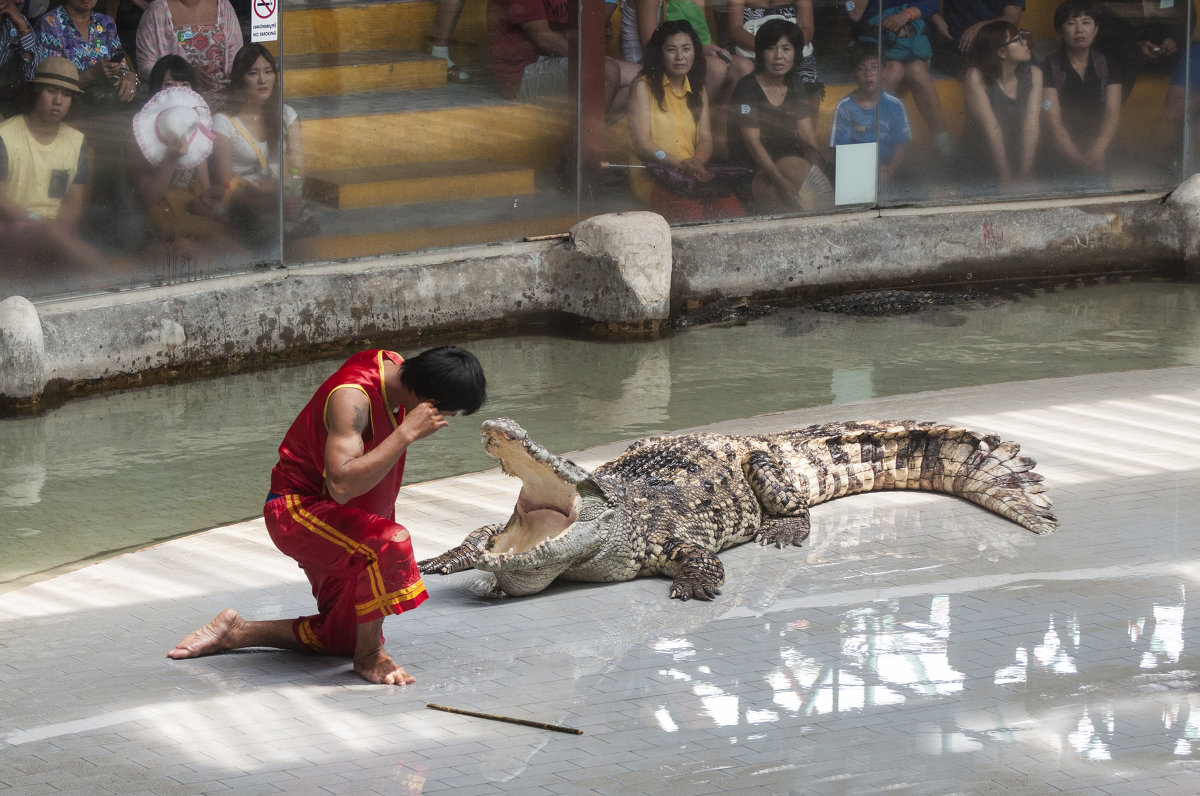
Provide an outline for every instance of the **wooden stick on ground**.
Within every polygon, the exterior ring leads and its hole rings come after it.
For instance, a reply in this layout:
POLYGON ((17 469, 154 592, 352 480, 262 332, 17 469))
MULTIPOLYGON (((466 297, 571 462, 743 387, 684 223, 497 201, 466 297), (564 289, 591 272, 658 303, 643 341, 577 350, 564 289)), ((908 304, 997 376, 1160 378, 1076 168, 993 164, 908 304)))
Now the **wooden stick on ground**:
POLYGON ((472 711, 444 706, 428 702, 426 707, 451 713, 499 721, 566 733, 580 735, 584 734, 582 730, 561 725, 545 723, 493 714, 472 711))

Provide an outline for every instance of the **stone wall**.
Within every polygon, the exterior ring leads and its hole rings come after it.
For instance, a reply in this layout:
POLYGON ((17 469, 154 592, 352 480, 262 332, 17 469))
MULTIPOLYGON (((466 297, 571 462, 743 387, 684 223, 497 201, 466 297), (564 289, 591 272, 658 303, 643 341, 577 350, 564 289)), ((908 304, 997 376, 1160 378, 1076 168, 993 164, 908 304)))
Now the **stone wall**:
POLYGON ((659 215, 643 212, 599 216, 576 225, 569 239, 494 245, 359 262, 305 266, 140 290, 32 304, 19 296, 0 301, 0 398, 8 405, 35 405, 51 388, 60 391, 76 384, 116 385, 142 374, 188 373, 207 363, 256 362, 369 339, 416 339, 432 333, 510 328, 554 318, 601 336, 657 334, 685 303, 722 297, 799 298, 866 288, 956 284, 1117 272, 1194 272, 1200 260, 1200 177, 1194 177, 1168 197, 1143 195, 856 213, 796 219, 755 220, 670 229, 659 215))

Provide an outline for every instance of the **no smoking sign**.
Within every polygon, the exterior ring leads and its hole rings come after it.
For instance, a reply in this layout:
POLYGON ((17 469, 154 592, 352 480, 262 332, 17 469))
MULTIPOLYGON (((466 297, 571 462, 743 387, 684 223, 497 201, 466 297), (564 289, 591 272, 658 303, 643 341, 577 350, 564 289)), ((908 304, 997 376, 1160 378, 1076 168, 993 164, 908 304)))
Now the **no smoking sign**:
POLYGON ((251 21, 251 41, 255 42, 274 41, 278 39, 278 0, 252 0, 253 15, 251 21))

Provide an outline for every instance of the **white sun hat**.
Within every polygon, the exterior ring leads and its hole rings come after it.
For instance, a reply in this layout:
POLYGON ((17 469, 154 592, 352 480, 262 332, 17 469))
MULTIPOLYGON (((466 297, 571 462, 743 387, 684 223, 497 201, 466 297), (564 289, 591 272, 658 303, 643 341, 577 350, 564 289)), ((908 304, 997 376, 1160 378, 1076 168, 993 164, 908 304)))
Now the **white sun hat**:
POLYGON ((159 90, 132 119, 134 137, 142 153, 151 165, 156 166, 163 162, 168 146, 182 137, 188 144, 186 153, 178 162, 178 168, 193 168, 204 162, 212 152, 215 135, 212 131, 212 114, 204 98, 187 86, 174 86, 159 90))

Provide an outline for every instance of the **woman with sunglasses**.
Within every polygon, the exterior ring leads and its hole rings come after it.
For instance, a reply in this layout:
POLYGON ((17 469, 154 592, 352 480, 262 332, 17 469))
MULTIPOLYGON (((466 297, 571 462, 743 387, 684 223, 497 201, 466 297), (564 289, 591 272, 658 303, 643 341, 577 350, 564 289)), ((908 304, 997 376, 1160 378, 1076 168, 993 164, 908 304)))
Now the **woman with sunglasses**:
POLYGON ((996 20, 984 24, 978 31, 969 50, 971 63, 963 78, 966 120, 961 151, 967 153, 987 152, 987 158, 974 157, 963 166, 981 182, 969 187, 978 190, 1011 190, 1032 180, 1039 133, 1039 112, 1043 85, 1041 70, 1033 64, 1030 43, 1010 21, 996 20))

